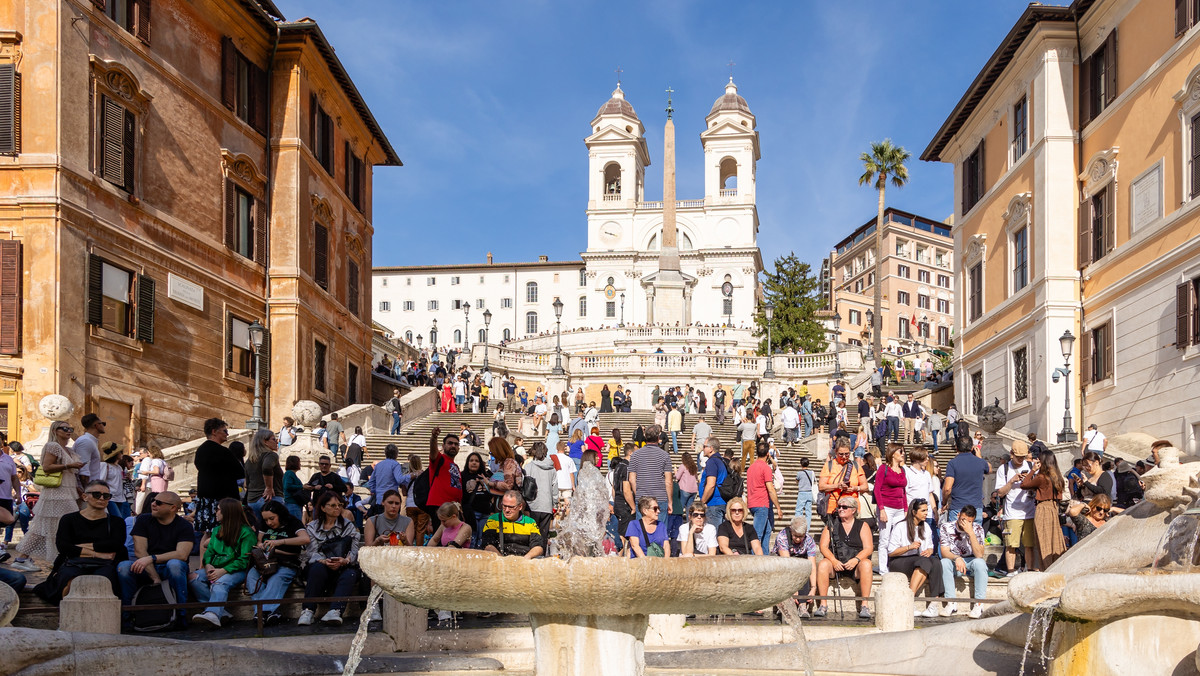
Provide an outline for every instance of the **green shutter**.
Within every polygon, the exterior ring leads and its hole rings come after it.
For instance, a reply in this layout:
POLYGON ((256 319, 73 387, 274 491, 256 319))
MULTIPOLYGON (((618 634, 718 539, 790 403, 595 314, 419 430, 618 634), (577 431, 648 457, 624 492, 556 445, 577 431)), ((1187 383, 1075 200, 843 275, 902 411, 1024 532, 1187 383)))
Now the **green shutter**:
POLYGON ((152 344, 154 340, 155 316, 155 281, 148 276, 139 274, 137 278, 136 336, 139 341, 152 344))
POLYGON ((102 298, 103 260, 98 256, 91 253, 88 257, 88 276, 87 323, 98 326, 103 323, 103 302, 102 298))

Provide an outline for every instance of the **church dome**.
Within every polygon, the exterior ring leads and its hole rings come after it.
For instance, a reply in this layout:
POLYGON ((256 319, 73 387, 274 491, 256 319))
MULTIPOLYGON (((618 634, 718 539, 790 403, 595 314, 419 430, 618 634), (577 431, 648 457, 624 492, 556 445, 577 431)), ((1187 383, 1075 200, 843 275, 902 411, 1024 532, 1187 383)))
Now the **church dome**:
POLYGON ((737 94, 737 88, 731 77, 729 82, 725 88, 725 93, 714 102, 709 114, 710 115, 723 111, 732 111, 741 112, 749 115, 753 115, 745 99, 737 94))
POLYGON ((637 119, 636 112, 631 104, 625 99, 624 94, 619 85, 618 85, 607 102, 601 106, 597 113, 597 116, 608 115, 627 115, 637 119))

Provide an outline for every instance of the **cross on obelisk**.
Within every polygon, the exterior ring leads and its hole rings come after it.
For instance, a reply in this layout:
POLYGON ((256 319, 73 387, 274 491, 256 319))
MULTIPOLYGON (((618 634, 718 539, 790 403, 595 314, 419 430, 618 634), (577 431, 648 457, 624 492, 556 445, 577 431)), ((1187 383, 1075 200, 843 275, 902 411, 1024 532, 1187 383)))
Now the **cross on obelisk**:
POLYGON ((667 119, 671 120, 674 110, 672 104, 672 95, 675 90, 669 86, 665 91, 668 95, 667 108, 666 106, 667 119))

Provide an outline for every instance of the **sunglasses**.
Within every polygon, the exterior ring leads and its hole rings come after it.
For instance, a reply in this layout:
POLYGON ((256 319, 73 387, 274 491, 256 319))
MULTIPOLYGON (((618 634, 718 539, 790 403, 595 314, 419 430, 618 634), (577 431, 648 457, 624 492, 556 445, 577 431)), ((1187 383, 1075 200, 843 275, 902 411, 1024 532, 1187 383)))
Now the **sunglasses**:
POLYGON ((840 505, 836 508, 839 510, 852 510, 857 509, 857 508, 853 506, 841 505, 840 505))
POLYGON ((156 506, 168 506, 177 507, 179 503, 164 502, 156 499, 152 500, 152 504, 156 506))
POLYGON ((648 511, 657 512, 661 512, 660 507, 654 506, 656 507, 651 507, 646 510, 648 511))
POLYGON ((731 514, 738 513, 744 513, 745 509, 733 509, 729 510, 731 514))
POLYGON ((113 497, 111 493, 106 492, 94 491, 90 491, 86 493, 86 494, 96 499, 101 500, 109 500, 113 497))

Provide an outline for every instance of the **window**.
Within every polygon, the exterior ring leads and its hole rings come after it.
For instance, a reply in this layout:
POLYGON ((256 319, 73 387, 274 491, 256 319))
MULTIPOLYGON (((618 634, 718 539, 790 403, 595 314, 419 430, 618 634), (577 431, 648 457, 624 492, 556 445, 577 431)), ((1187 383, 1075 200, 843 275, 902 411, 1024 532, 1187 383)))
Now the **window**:
POLYGON ((427 277, 427 286, 432 286, 436 285, 436 277, 427 277))
POLYGON ((918 270, 917 275, 918 282, 926 284, 930 283, 931 275, 928 270, 918 270))
POLYGON ((616 306, 616 302, 612 301, 606 301, 605 308, 605 318, 615 318, 617 309, 616 306))
POLYGON ((427 309, 431 311, 438 311, 438 300, 429 300, 427 303, 427 309))
POLYGON ((452 310, 462 310, 464 306, 464 301, 460 299, 452 299, 452 310))
POLYGON ((463 334, 461 329, 455 329, 453 335, 455 344, 462 342, 462 338, 463 334))
POLYGON ((501 298, 501 308, 511 308, 513 304, 513 298, 501 298))
POLYGON ((330 176, 334 176, 334 135, 332 118, 319 105, 316 94, 310 94, 310 148, 318 162, 330 176))
POLYGON ((250 342, 249 333, 250 322, 238 318, 230 314, 228 332, 229 349, 227 361, 227 370, 245 377, 253 377, 253 353, 250 342))
POLYGON ((326 392, 326 368, 327 348, 325 344, 319 341, 314 341, 314 354, 313 367, 314 389, 321 392, 326 392))
POLYGON ((615 278, 611 276, 608 276, 606 280, 606 285, 609 286, 613 286, 615 283, 615 278))
POLYGON ((459 285, 461 282, 461 278, 458 276, 452 276, 450 279, 450 284, 453 285, 459 285))
POLYGON ((978 320, 983 314, 983 287, 982 261, 972 266, 968 272, 968 317, 970 321, 978 320))
POLYGON ((485 282, 485 277, 484 275, 480 275, 479 278, 479 284, 484 284, 485 282))
POLYGON ((971 210, 983 196, 984 190, 984 144, 982 140, 974 151, 964 160, 962 168, 962 213, 964 214, 971 210))
POLYGON ((511 340, 511 330, 508 328, 504 328, 502 334, 503 340, 507 341, 511 340))
POLYGON ((906 291, 897 291, 897 302, 902 305, 911 305, 910 293, 906 291))
POLYGON ((403 303, 403 311, 415 311, 415 302, 411 300, 404 300, 403 303))
POLYGON ((358 263, 352 259, 348 259, 347 264, 347 308, 352 314, 357 315, 359 311, 360 279, 358 263))
POLYGON ((21 74, 17 72, 15 63, 0 63, 0 155, 16 155, 20 153, 21 91, 21 74))
POLYGON ((949 259, 947 253, 942 251, 937 251, 934 258, 936 266, 943 268, 949 268, 949 259))
POLYGON ((328 228, 320 223, 314 223, 314 282, 323 289, 328 290, 328 266, 329 257, 328 253, 329 241, 328 228))
POLYGON ((902 315, 898 317, 898 337, 902 339, 912 339, 910 319, 902 315))
POLYGON ((344 146, 345 174, 344 181, 344 191, 357 210, 362 211, 365 203, 365 190, 366 174, 364 161, 355 155, 349 141, 345 141, 344 146))
POLYGON ((386 301, 379 301, 379 310, 382 312, 390 312, 390 302, 386 301))
POLYGON ((950 277, 947 275, 938 274, 937 279, 937 286, 944 288, 950 288, 950 277))
POLYGON ((101 104, 99 130, 99 159, 97 169, 101 177, 128 192, 133 192, 135 175, 135 143, 136 117, 132 112, 107 95, 100 95, 101 104))
POLYGON ((917 262, 923 264, 928 265, 930 261, 929 260, 928 248, 924 247, 918 247, 916 253, 916 258, 917 262))
POLYGON ((1175 0, 1175 34, 1177 38, 1185 33, 1200 20, 1200 0, 1175 0))
POLYGON ((1116 98, 1117 92, 1117 32, 1115 27, 1107 37, 1104 43, 1082 62, 1080 69, 1080 119, 1085 124, 1096 118, 1116 98))
POLYGON ((931 309, 930 296, 923 294, 918 294, 918 301, 917 306, 921 309, 931 309))
POLYGON ((538 299, 538 286, 536 282, 531 281, 526 284, 526 302, 531 303, 536 303, 538 299))
POLYGON ((437 343, 438 333, 436 329, 430 329, 430 339, 431 345, 436 346, 437 343))
POLYGON ((1013 247, 1013 274, 1012 283, 1014 292, 1021 290, 1028 284, 1028 228, 1024 227, 1015 232, 1012 239, 1013 247))
POLYGON ((388 279, 387 277, 383 277, 382 279, 381 277, 381 286, 386 288, 388 285, 388 279))
POLYGON ((723 312, 727 317, 731 317, 733 313, 733 302, 732 298, 723 298, 723 312))
POLYGON ((586 278, 586 269, 580 269, 579 274, 579 286, 586 286, 587 283, 586 278))
POLYGON ((937 333, 937 344, 939 345, 946 346, 950 344, 950 331, 949 327, 943 326, 938 326, 937 333))
POLYGON ((855 293, 862 293, 864 287, 862 279, 855 281, 855 293))
POLYGON ((907 257, 907 242, 902 240, 896 241, 896 256, 903 257, 907 257))
POLYGON ((413 341, 413 334, 411 330, 405 332, 405 340, 410 343, 414 342, 413 341))
POLYGON ((0 355, 20 355, 21 349, 22 279, 22 243, 14 240, 0 241, 0 355))
POLYGON ((484 309, 485 305, 485 299, 481 298, 477 298, 475 304, 475 309, 484 309))
POLYGON ((526 334, 536 334, 538 329, 538 317, 536 312, 526 312, 526 334))
POLYGON ((405 279, 406 283, 406 286, 411 286, 412 284, 412 279, 413 278, 409 277, 405 279))
POLYGON ((911 278, 911 271, 908 265, 898 265, 897 272, 898 276, 908 279, 911 278))
POLYGON ((950 305, 949 300, 938 298, 936 306, 937 312, 944 314, 950 314, 950 305))
POLYGON ((357 404, 358 394, 359 367, 353 363, 349 363, 347 373, 347 394, 348 404, 357 404))
POLYGON ((478 335, 477 342, 481 343, 485 343, 487 338, 486 333, 486 329, 482 328, 478 330, 478 335))
POLYGON ((982 371, 977 371, 970 374, 971 394, 971 413, 978 416, 984 407, 983 376, 982 371))
POLYGON ((1111 321, 1086 332, 1081 356, 1082 372, 1084 379, 1084 385, 1100 382, 1113 376, 1113 366, 1114 340, 1111 321))
POLYGON ((848 322, 852 325, 862 325, 862 314, 860 310, 852 309, 848 311, 848 322))
POLYGON ((869 272, 867 278, 867 285, 869 286, 874 284, 875 280, 875 273, 873 272, 869 272))
POLYGON ((505 274, 503 277, 503 283, 507 284, 508 282, 509 284, 510 279, 509 275, 505 274))
POLYGON ((1012 354, 1013 384, 1013 402, 1025 401, 1028 397, 1028 348, 1024 347, 1014 350, 1012 354))
POLYGON ((587 313, 587 301, 586 297, 579 297, 579 317, 586 317, 587 313))
POLYGON ((1113 196, 1113 184, 1111 182, 1088 198, 1080 205, 1079 246, 1079 267, 1084 267, 1101 259, 1112 249, 1115 243, 1115 208, 1113 196))
POLYGON ((123 269, 95 255, 90 255, 88 261, 88 323, 119 334, 131 337, 143 342, 153 343, 155 302, 155 282, 149 277, 123 269))
POLYGON ((266 133, 267 103, 267 79, 265 71, 257 66, 235 47, 230 37, 222 37, 222 103, 240 119, 249 124, 261 133, 266 133))
POLYGON ((101 8, 106 16, 114 21, 118 26, 137 37, 144 42, 149 43, 150 11, 150 0, 107 0, 107 2, 93 0, 97 6, 101 8))
POLYGON ((1014 105, 1012 115, 1013 133, 1011 161, 1014 163, 1024 155, 1028 147, 1028 116, 1027 98, 1023 97, 1014 105))
POLYGON ((226 243, 229 248, 241 255, 252 260, 255 258, 255 223, 256 201, 248 192, 237 186, 231 181, 227 181, 227 199, 232 199, 227 203, 226 224, 226 243))
POLYGON ((1190 345, 1200 345, 1200 277, 1179 283, 1177 287, 1176 301, 1176 337, 1175 346, 1179 349, 1183 349, 1190 345))
POLYGON ((930 338, 930 325, 927 321, 918 322, 918 336, 922 338, 930 338))

